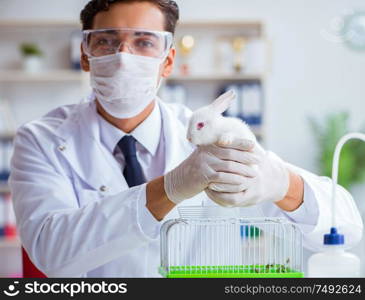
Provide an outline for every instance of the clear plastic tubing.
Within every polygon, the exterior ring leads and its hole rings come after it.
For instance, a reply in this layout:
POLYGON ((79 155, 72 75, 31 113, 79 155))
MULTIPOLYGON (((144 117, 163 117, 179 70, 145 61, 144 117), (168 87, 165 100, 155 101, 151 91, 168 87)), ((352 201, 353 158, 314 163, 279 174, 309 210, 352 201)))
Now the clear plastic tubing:
MULTIPOLYGON (((339 164, 340 154, 343 147, 349 140, 353 139, 357 139, 361 140, 365 142, 365 134, 361 133, 349 133, 342 137, 337 144, 334 155, 333 159, 332 176, 332 227, 337 227, 337 222, 335 213, 336 209, 336 190, 338 178, 338 174, 339 164)), ((364 152, 364 156, 365 158, 365 154, 364 152)))

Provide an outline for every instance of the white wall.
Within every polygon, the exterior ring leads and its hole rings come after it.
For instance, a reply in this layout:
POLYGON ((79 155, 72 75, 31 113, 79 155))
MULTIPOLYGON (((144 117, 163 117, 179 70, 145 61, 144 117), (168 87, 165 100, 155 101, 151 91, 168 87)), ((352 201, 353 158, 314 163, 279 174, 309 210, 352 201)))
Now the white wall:
POLYGON ((65 0, 59 1, 37 0, 10 0, 12 1, 0 0, 0 18, 4 18, 9 19, 13 18, 18 19, 59 19, 78 19, 81 10, 88 1, 89 0, 65 0))

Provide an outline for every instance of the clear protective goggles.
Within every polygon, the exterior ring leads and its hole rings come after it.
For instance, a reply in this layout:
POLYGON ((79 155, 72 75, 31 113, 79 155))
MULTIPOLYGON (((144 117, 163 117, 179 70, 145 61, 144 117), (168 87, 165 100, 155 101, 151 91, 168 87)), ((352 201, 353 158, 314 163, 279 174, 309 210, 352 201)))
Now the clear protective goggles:
POLYGON ((155 58, 162 58, 166 56, 173 43, 173 38, 172 33, 163 31, 153 31, 141 29, 121 28, 113 28, 109 29, 83 30, 83 44, 82 42, 84 52, 90 57, 99 57, 109 55, 116 54, 127 49, 129 53, 136 55, 155 58))

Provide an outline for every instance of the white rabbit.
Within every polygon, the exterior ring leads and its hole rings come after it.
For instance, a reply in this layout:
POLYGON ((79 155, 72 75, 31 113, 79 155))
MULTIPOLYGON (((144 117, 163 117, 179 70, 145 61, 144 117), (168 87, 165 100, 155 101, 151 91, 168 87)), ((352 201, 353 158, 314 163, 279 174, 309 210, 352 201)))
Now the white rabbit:
POLYGON ((196 145, 205 145, 215 143, 223 145, 228 145, 232 143, 235 138, 244 138, 256 142, 256 138, 246 123, 237 118, 231 117, 225 117, 221 115, 226 110, 236 98, 235 92, 231 90, 218 97, 214 102, 195 111, 190 119, 187 135, 187 139, 192 143, 196 145))

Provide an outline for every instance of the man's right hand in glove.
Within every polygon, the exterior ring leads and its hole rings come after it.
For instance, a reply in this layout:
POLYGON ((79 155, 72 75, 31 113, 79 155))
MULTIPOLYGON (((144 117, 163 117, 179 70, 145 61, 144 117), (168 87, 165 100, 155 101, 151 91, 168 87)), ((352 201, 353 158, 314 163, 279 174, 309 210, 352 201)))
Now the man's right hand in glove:
POLYGON ((177 167, 164 176, 164 186, 168 199, 176 204, 181 202, 186 199, 190 198, 203 191, 212 183, 218 183, 224 186, 224 192, 233 193, 247 189, 245 185, 248 180, 243 180, 246 176, 251 178, 256 176, 256 172, 253 166, 258 163, 258 159, 255 154, 248 151, 253 148, 254 144, 248 140, 238 139, 229 146, 221 147, 214 144, 212 145, 198 146, 192 154, 177 167))

